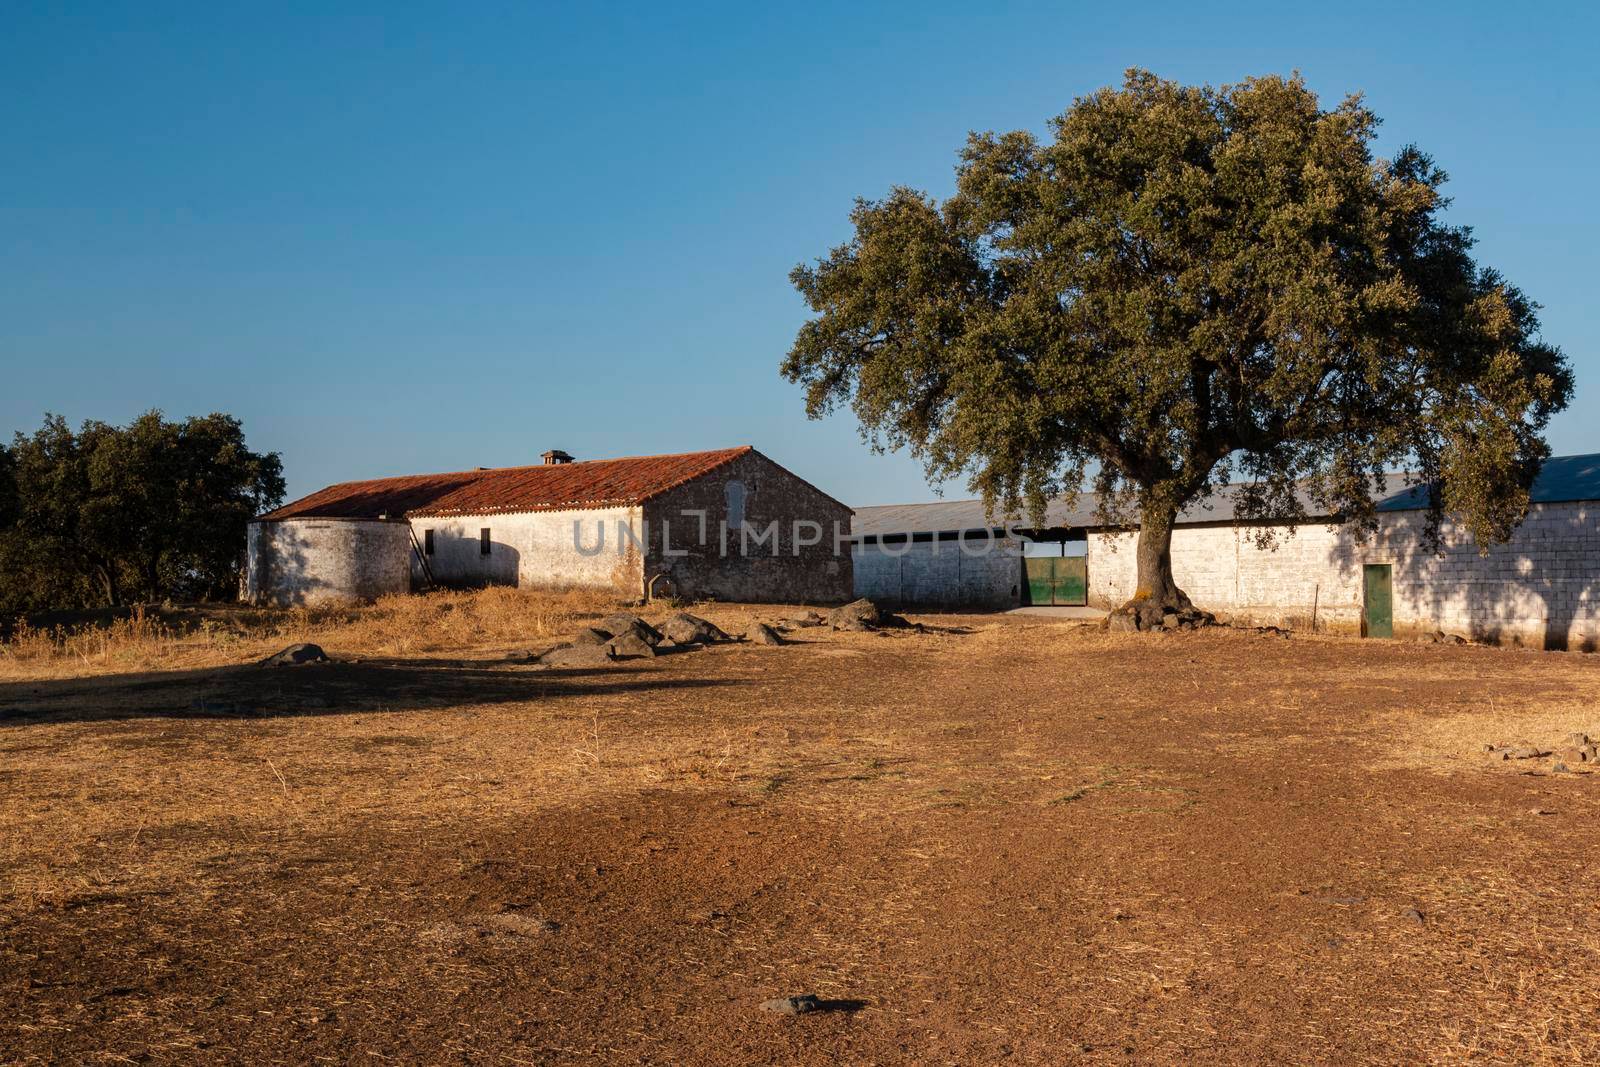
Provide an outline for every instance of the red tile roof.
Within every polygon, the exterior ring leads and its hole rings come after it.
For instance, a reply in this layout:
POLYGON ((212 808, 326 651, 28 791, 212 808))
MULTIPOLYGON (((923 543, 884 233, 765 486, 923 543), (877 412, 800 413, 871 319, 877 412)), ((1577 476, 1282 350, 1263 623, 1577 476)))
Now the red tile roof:
POLYGON ((735 448, 682 454, 490 469, 356 481, 333 485, 261 516, 265 521, 292 518, 358 518, 467 515, 579 509, 637 505, 753 451, 749 445, 735 448))

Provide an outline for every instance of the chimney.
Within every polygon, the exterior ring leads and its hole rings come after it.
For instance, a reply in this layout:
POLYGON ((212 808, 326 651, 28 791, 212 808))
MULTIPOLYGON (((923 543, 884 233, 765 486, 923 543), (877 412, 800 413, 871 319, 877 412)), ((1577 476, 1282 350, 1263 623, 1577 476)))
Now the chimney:
POLYGON ((573 462, 574 457, 562 450, 557 449, 553 449, 542 453, 543 465, 556 465, 565 464, 573 462))

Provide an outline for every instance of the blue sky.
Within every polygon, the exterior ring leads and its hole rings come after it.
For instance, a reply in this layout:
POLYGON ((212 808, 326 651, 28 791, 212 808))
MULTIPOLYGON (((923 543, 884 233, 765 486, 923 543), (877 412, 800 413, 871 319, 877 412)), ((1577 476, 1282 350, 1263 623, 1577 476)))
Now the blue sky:
POLYGON ((1214 83, 1299 68, 1327 102, 1358 89, 1385 120, 1383 150, 1414 140, 1451 173, 1452 219, 1476 227, 1479 255, 1542 303, 1545 337, 1566 349, 1580 376, 1576 401, 1550 432, 1557 452, 1600 451, 1600 319, 1596 316, 1600 77, 1592 55, 1600 20, 1588 5, 1346 4, 1309 7, 1266 5, 489 5, 6 5, 0 24, 0 432, 37 427, 45 410, 121 422, 152 406, 175 416, 221 409, 241 416, 254 446, 282 452, 292 496, 346 478, 530 462, 550 446, 587 458, 751 443, 850 504, 915 501, 934 497, 910 458, 868 454, 847 416, 813 423, 776 369, 806 311, 785 276, 845 237, 851 201, 903 182, 945 196, 967 130, 1034 128, 1133 64, 1182 81, 1214 83))

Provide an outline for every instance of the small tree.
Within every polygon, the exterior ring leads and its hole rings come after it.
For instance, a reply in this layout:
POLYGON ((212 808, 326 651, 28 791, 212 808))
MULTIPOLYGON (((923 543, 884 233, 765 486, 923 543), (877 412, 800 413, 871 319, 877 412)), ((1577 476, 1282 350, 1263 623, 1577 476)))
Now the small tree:
POLYGON ((1326 111, 1299 78, 1265 77, 1222 88, 1182 86, 1135 69, 1122 86, 1080 98, 1053 123, 1049 144, 1025 132, 972 134, 960 158, 956 194, 942 204, 906 187, 855 206, 853 239, 790 276, 812 310, 781 370, 803 386, 812 418, 848 402, 873 447, 908 447, 933 480, 965 474, 991 510, 1026 508, 1037 525, 1050 495, 1074 496, 1091 472, 1105 522, 1139 524, 1136 597, 1123 607, 1149 622, 1192 605, 1173 579, 1169 538, 1180 509, 1235 472, 1251 481, 1234 510, 1240 520, 1304 518, 1303 498, 1371 529, 1383 469, 1405 465, 1431 487, 1430 541, 1448 510, 1482 541, 1505 540, 1526 512, 1529 489, 1548 450, 1540 433, 1569 397, 1572 378, 1561 352, 1539 340, 1536 306, 1494 272, 1472 261, 1470 230, 1442 223, 1444 173, 1414 147, 1377 160, 1371 146, 1379 119, 1355 95, 1326 111))

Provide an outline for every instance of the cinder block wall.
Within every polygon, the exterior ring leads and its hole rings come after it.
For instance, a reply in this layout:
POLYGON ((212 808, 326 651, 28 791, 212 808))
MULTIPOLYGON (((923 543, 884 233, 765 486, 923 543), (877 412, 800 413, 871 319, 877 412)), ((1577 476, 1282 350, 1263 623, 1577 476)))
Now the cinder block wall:
MULTIPOLYGON (((643 560, 646 577, 665 576, 662 584, 684 598, 739 602, 836 603, 851 599, 854 583, 848 536, 852 511, 758 453, 750 452, 645 504, 644 511, 649 544, 643 560), (821 540, 814 544, 796 544, 795 521, 816 522, 821 540), (773 522, 777 522, 776 540, 747 541, 741 554, 740 526, 747 522, 762 537, 773 522)), ((809 540, 815 531, 805 527, 800 540, 809 540)))
MULTIPOLYGON (((1430 554, 1422 547, 1423 512, 1399 512, 1383 514, 1376 535, 1365 539, 1349 528, 1314 524, 1280 528, 1276 551, 1259 549, 1251 539, 1253 529, 1224 526, 1180 526, 1173 535, 1173 559, 1176 578, 1199 607, 1263 624, 1309 626, 1314 605, 1319 629, 1358 632, 1363 605, 1362 565, 1384 563, 1393 565, 1393 612, 1397 636, 1441 629, 1484 641, 1525 646, 1592 650, 1600 645, 1600 506, 1590 502, 1535 505, 1510 542, 1482 553, 1459 526, 1446 522, 1443 554, 1430 554)), ((1099 607, 1116 606, 1132 596, 1136 582, 1133 533, 1090 533, 1088 552, 1090 600, 1099 607)))
POLYGON ((251 603, 284 606, 309 605, 372 600, 384 595, 408 592, 410 585, 408 566, 410 543, 404 522, 304 518, 251 522, 247 531, 246 576, 242 598, 251 603))
POLYGON ((856 595, 901 605, 958 606, 1004 609, 1020 604, 1022 566, 1019 543, 1008 539, 997 539, 991 543, 979 539, 969 544, 969 551, 964 553, 956 540, 887 544, 857 544, 853 553, 856 595))
POLYGON ((426 530, 433 530, 434 554, 427 558, 435 580, 444 586, 472 586, 494 584, 553 588, 626 586, 629 590, 640 588, 642 569, 637 549, 629 556, 629 540, 618 532, 631 529, 639 541, 641 510, 635 506, 576 510, 444 517, 415 517, 410 520, 419 545, 426 544, 426 530), (490 554, 481 553, 480 530, 490 529, 490 554))

